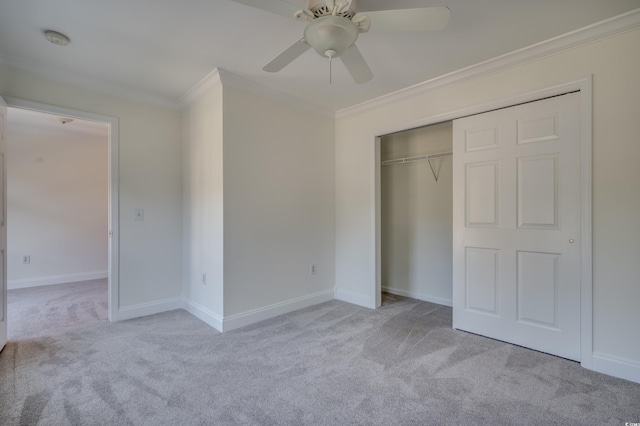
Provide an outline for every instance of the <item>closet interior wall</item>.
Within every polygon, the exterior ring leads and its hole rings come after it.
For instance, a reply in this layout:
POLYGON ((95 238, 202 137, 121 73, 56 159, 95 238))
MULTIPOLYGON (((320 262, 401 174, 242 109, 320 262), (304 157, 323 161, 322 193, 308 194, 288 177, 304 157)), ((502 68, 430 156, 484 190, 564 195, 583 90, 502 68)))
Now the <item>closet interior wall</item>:
MULTIPOLYGON (((432 170, 427 159, 399 164, 381 166, 382 276, 382 291, 450 306, 452 301, 452 157, 449 155, 431 159, 432 170)), ((452 121, 383 136, 381 140, 381 162, 410 157, 452 152, 452 121)))

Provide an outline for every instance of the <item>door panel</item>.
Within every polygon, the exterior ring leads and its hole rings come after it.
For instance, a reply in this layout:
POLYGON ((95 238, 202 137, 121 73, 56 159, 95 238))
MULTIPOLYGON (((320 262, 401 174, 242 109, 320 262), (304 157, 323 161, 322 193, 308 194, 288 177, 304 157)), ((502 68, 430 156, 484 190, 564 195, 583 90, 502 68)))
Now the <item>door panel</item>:
POLYGON ((518 186, 518 228, 543 228, 550 229, 557 228, 557 212, 558 202, 557 198, 558 176, 558 154, 553 155, 518 158, 517 174, 518 186))
POLYGON ((494 227, 499 225, 498 218, 499 195, 498 188, 499 162, 486 162, 484 163, 474 163, 466 165, 466 210, 465 214, 466 218, 466 223, 468 227, 484 227, 489 226, 494 227))
POLYGON ((517 255, 518 267, 517 290, 518 302, 518 321, 534 325, 548 327, 558 330, 558 267, 559 255, 551 253, 542 253, 519 251, 517 255))
POLYGON ((498 267, 499 251, 492 249, 466 247, 466 278, 465 283, 466 289, 466 293, 465 297, 466 301, 465 308, 470 311, 477 311, 477 312, 499 316, 498 307, 498 278, 499 274, 498 267))
POLYGON ((454 328, 468 331, 575 360, 580 360, 580 151, 579 94, 570 94, 460 119, 454 121, 454 290, 453 294, 454 328))

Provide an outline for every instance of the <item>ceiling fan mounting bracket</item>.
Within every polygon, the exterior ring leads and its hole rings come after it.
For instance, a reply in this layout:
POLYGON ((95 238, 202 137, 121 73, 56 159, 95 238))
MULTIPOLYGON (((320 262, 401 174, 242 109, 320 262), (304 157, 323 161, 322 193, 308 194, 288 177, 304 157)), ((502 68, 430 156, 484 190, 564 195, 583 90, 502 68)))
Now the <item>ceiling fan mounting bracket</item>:
POLYGON ((319 18, 325 16, 341 16, 351 20, 356 14, 355 10, 356 4, 355 0, 347 1, 349 0, 307 0, 307 9, 312 13, 315 18, 319 18))

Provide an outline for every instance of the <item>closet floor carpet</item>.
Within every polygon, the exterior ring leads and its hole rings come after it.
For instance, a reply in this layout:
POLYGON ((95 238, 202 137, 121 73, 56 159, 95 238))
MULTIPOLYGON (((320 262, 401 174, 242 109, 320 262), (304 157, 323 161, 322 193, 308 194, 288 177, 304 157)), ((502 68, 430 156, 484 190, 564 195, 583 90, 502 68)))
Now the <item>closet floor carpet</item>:
POLYGON ((112 425, 354 425, 503 424, 622 425, 626 422, 640 422, 640 385, 582 369, 578 363, 451 329, 451 308, 386 294, 381 309, 371 310, 338 301, 331 301, 224 334, 219 333, 183 310, 112 324, 106 321, 106 282, 98 281, 9 292, 10 341, 0 355, 0 422, 4 425, 112 425))

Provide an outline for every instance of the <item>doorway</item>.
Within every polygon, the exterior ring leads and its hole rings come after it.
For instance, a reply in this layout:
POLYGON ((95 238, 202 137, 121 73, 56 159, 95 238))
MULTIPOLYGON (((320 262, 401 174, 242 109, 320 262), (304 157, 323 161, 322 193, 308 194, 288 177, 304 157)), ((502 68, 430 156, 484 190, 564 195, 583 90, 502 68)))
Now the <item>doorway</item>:
MULTIPOLYGON (((48 114, 58 118, 63 118, 81 121, 88 127, 106 127, 107 143, 107 198, 107 210, 106 214, 107 226, 103 231, 106 235, 107 241, 107 264, 106 268, 108 292, 107 303, 107 312, 108 320, 113 322, 118 320, 119 299, 118 294, 119 287, 118 236, 118 201, 119 197, 118 184, 118 122, 117 118, 45 104, 27 101, 15 98, 4 97, 8 107, 13 110, 21 112, 25 110, 43 114, 48 114)), ((29 253, 25 253, 20 255, 28 257, 29 253)), ((8 158, 7 162, 11 163, 11 158, 8 158)), ((11 230, 11 223, 7 227, 11 230)), ((91 278, 88 274, 87 278, 91 278)))

